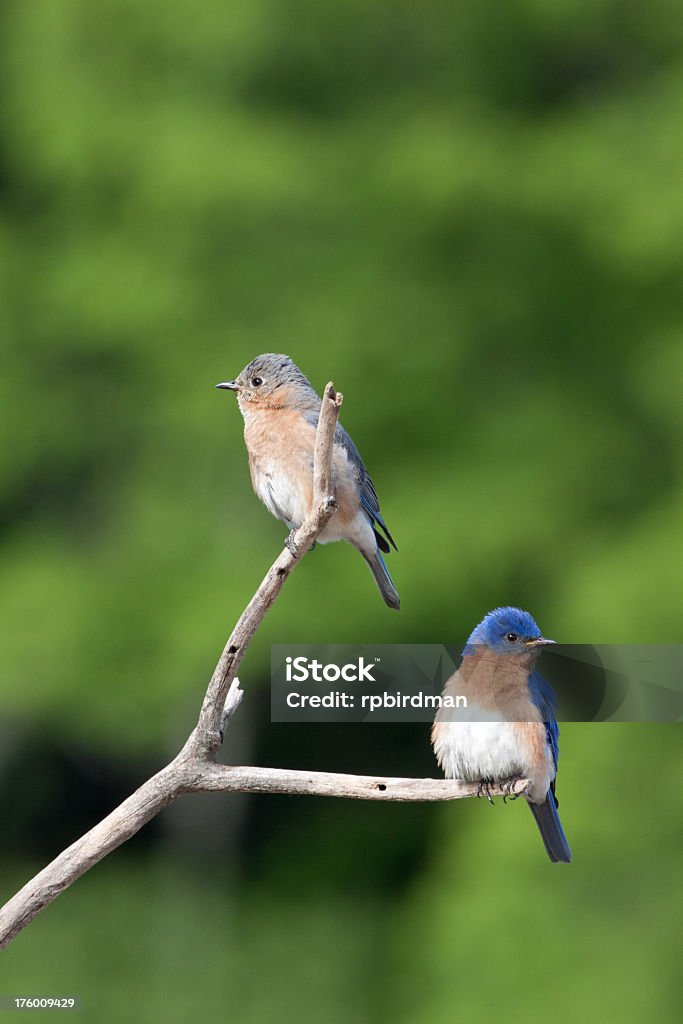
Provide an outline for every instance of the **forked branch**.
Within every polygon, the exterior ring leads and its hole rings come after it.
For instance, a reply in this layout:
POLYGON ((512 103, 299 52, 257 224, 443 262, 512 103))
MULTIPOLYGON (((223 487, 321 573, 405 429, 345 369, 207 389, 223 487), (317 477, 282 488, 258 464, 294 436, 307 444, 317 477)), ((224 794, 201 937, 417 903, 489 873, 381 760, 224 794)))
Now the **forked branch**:
MULTIPOLYGON (((165 807, 184 794, 216 791, 328 796, 387 801, 438 801, 477 796, 478 784, 452 780, 388 778, 223 765, 214 762, 228 721, 238 708, 243 695, 235 674, 252 638, 298 562, 308 552, 336 509, 332 484, 332 460, 335 434, 342 398, 330 382, 325 388, 315 441, 313 503, 309 517, 291 536, 242 614, 223 651, 209 683, 196 726, 177 757, 44 868, 0 909, 0 949, 4 949, 23 928, 77 879, 133 835, 165 807)), ((510 792, 517 794, 523 792, 527 784, 523 779, 510 792)), ((503 790, 491 785, 491 795, 503 795, 503 790)))

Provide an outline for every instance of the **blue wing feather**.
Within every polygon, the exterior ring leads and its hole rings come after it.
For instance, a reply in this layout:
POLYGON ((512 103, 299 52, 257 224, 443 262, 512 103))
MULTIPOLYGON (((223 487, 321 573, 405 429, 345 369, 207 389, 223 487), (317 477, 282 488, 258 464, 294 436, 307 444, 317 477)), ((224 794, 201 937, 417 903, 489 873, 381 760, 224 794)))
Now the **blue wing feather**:
MULTIPOLYGON (((381 514, 378 497, 372 480, 352 439, 341 425, 337 425, 335 433, 335 444, 343 447, 356 472, 360 491, 360 503, 372 523, 377 525, 384 533, 389 543, 375 531, 378 543, 381 549, 386 552, 390 551, 389 544, 398 550, 395 542, 381 514)), ((319 410, 312 410, 304 414, 306 420, 317 428, 319 416, 319 410)))
POLYGON ((559 756, 559 727, 555 716, 556 708, 555 694, 550 685, 538 672, 533 672, 529 679, 529 687, 532 701, 542 715, 546 730, 547 741, 552 753, 554 763, 556 770, 559 756))

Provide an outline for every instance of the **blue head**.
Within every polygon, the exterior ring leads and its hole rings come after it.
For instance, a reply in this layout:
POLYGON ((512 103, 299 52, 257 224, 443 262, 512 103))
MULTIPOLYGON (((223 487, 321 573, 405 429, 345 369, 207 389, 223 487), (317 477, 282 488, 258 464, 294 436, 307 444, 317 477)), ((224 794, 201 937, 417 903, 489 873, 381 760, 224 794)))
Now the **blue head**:
POLYGON ((475 646, 484 645, 496 653, 502 655, 518 655, 534 653, 544 646, 555 643, 542 637, 540 630, 534 619, 528 612, 512 607, 501 607, 489 612, 470 635, 463 653, 466 655, 475 653, 475 646))

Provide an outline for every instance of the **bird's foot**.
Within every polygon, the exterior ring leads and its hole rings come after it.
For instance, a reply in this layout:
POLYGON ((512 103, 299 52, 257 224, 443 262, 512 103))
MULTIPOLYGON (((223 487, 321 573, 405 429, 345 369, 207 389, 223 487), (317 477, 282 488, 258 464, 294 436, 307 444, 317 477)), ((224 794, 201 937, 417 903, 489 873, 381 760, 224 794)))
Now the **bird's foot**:
POLYGON ((513 801, 519 798, 519 793, 514 792, 514 785, 523 777, 519 774, 510 777, 502 781, 500 785, 503 791, 503 802, 506 803, 508 798, 513 801))
POLYGON ((480 780, 476 796, 480 799, 483 795, 493 805, 494 801, 490 789, 490 787, 495 784, 495 780, 490 777, 485 777, 480 780))
POLYGON ((291 553, 296 556, 298 550, 295 541, 295 536, 296 530, 292 528, 284 541, 284 545, 288 548, 291 553))
MULTIPOLYGON (((299 549, 295 541, 296 529, 292 528, 283 543, 296 558, 299 554, 299 549)), ((314 541, 309 550, 313 550, 317 544, 314 541)))

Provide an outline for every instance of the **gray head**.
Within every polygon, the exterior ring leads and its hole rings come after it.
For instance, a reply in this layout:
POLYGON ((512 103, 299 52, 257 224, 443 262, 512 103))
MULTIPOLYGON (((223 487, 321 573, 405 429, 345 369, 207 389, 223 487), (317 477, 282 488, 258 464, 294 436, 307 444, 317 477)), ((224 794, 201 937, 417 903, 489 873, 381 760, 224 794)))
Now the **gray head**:
POLYGON ((319 406, 320 401, 309 381, 289 357, 282 354, 267 353, 258 356, 249 363, 234 380, 217 384, 216 388, 236 391, 241 407, 244 403, 250 403, 256 406, 278 407, 291 405, 299 407, 319 406))

